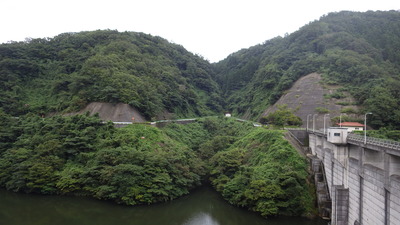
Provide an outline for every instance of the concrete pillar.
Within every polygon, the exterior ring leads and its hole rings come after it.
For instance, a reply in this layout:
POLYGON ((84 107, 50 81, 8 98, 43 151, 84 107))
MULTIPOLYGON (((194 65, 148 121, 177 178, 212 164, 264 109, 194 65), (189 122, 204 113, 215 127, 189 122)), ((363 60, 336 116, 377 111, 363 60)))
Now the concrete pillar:
POLYGON ((390 190, 389 192, 390 186, 390 155, 384 153, 384 182, 385 200, 384 210, 385 212, 385 225, 389 225, 390 223, 390 190))
POLYGON ((385 202, 386 202, 385 198, 384 177, 384 171, 381 169, 369 164, 365 164, 363 170, 364 170, 363 189, 363 207, 362 224, 385 224, 385 202))
POLYGON ((387 206, 390 206, 389 213, 390 211, 389 215, 390 225, 395 225, 400 224, 400 176, 394 175, 392 175, 390 179, 390 193, 388 197, 390 202, 387 206))
POLYGON ((344 188, 340 185, 341 186, 335 186, 335 202, 334 200, 335 207, 335 225, 348 225, 348 220, 349 210, 348 212, 349 206, 349 190, 348 188, 344 188))
POLYGON ((360 178, 359 173, 358 160, 354 158, 350 158, 349 163, 349 180, 348 184, 349 192, 349 224, 354 224, 355 221, 359 221, 360 216, 360 201, 361 203, 360 196, 360 178))
POLYGON ((311 150, 312 155, 316 155, 316 136, 313 134, 309 134, 309 146, 311 150))
POLYGON ((359 189, 360 187, 359 194, 360 192, 359 207, 359 220, 358 220, 361 225, 363 221, 363 208, 364 196, 364 192, 363 194, 364 190, 363 191, 364 187, 364 179, 361 175, 360 178, 360 184, 359 189))

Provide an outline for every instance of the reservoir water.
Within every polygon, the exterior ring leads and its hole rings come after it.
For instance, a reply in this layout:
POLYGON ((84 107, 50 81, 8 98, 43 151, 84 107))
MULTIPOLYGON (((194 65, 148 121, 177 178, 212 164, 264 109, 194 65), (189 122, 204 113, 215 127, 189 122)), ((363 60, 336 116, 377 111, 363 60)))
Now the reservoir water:
POLYGON ((299 225, 326 225, 328 222, 318 219, 311 220, 297 217, 293 218, 276 218, 266 219, 256 214, 243 209, 232 206, 221 198, 219 194, 209 187, 202 187, 193 191, 191 194, 170 202, 148 206, 124 206, 118 205, 112 202, 102 201, 87 198, 60 196, 50 196, 15 193, 0 189, 0 225, 288 225, 292 224, 299 225))

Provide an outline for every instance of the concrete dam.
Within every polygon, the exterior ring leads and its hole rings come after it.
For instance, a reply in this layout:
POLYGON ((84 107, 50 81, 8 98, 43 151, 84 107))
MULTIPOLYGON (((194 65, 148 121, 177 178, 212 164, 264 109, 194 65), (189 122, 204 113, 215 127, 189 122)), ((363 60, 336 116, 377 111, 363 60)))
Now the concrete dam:
POLYGON ((315 177, 318 200, 321 216, 330 217, 332 225, 400 225, 400 142, 390 141, 356 135, 348 132, 346 128, 330 128, 323 132, 319 131, 289 130, 297 140, 308 140, 309 146, 309 152, 308 157, 310 158, 312 170, 314 171, 315 177))

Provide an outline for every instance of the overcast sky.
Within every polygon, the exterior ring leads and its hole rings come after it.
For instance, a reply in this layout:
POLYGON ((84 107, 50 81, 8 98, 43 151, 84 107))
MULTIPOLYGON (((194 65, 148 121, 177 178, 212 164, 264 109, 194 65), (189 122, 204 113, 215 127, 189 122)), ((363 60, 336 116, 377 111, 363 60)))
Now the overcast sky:
POLYGON ((322 15, 343 10, 359 11, 378 10, 400 10, 400 4, 398 0, 381 0, 377 1, 365 0, 339 0, 331 1, 309 0, 185 0, 42 0, 1 0, 0 7, 0 43, 11 41, 22 41, 29 37, 36 38, 53 37, 61 33, 70 32, 88 31, 102 29, 143 32, 162 37, 170 41, 184 46, 187 50, 200 55, 212 62, 220 61, 233 52, 261 43, 274 37, 292 33, 310 22, 319 19, 322 15))

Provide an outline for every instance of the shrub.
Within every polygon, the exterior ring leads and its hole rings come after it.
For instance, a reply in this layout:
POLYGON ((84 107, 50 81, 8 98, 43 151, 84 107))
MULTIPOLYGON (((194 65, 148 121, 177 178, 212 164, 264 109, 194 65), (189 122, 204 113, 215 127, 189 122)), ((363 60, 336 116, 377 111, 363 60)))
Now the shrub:
POLYGON ((316 107, 315 110, 316 112, 321 113, 327 113, 330 111, 326 108, 322 107, 316 107))
POLYGON ((341 111, 341 113, 353 114, 357 114, 358 112, 353 108, 346 107, 348 108, 343 108, 341 111))

